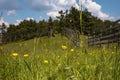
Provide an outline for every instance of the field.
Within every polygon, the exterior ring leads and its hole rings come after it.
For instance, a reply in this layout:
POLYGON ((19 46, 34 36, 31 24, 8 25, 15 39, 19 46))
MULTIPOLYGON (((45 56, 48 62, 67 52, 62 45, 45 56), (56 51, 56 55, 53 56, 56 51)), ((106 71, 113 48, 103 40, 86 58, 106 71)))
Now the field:
MULTIPOLYGON (((32 39, 32 40, 17 42, 7 44, 0 47, 0 80, 120 80, 120 75, 119 77, 120 71, 120 54, 119 49, 117 49, 115 45, 110 48, 109 49, 104 46, 101 48, 89 48, 86 46, 79 48, 76 47, 69 41, 64 37, 58 35, 55 37, 51 38, 45 37, 32 39)), ((86 42, 83 42, 84 45, 86 45, 86 42)))

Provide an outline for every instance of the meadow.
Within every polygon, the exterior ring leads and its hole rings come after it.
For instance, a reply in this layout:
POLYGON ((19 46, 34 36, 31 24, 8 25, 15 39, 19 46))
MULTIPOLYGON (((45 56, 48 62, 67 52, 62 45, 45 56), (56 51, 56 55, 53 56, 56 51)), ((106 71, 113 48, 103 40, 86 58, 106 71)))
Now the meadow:
POLYGON ((80 48, 76 47, 68 40, 65 37, 58 35, 56 37, 50 38, 47 37, 37 38, 31 40, 15 42, 7 44, 4 45, 0 47, 0 80, 120 80, 120 75, 119 77, 120 71, 120 54, 119 49, 115 46, 113 46, 110 48, 109 49, 104 46, 101 48, 91 47, 89 48, 88 49, 86 40, 82 43, 86 46, 80 48))

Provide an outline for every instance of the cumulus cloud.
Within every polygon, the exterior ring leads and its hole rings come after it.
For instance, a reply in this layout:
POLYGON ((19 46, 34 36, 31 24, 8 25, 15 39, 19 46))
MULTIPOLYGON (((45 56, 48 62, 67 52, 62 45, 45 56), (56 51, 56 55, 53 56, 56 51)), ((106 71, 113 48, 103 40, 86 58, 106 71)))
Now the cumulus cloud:
POLYGON ((43 20, 43 17, 41 16, 38 17, 40 18, 38 19, 43 20))
POLYGON ((0 0, 0 9, 3 10, 8 10, 19 9, 20 7, 19 1, 17 0, 0 0))
POLYGON ((33 9, 39 11, 47 11, 52 9, 52 4, 49 2, 52 0, 25 0, 28 5, 33 9))
POLYGON ((34 20, 34 18, 32 17, 26 17, 28 18, 24 19, 29 21, 30 20, 34 20))
POLYGON ((9 10, 7 14, 9 16, 14 16, 16 13, 16 11, 14 10, 9 10))
POLYGON ((16 23, 15 21, 14 25, 18 25, 24 20, 28 20, 28 21, 32 19, 33 20, 35 19, 31 17, 27 17, 26 19, 20 19, 16 20, 16 23))
POLYGON ((110 15, 103 12, 102 10, 102 6, 99 4, 91 0, 82 0, 82 4, 84 7, 88 9, 88 11, 92 13, 92 15, 96 16, 101 19, 104 20, 113 20, 115 18, 111 16, 110 15))
POLYGON ((52 12, 48 12, 47 15, 50 16, 54 17, 55 19, 55 17, 60 15, 59 14, 57 11, 50 11, 52 12))
POLYGON ((74 6, 78 8, 78 6, 76 0, 26 0, 26 3, 33 9, 41 12, 46 11, 48 16, 50 16, 55 17, 59 15, 58 12, 58 11, 63 10, 69 9, 71 6, 74 6))
POLYGON ((17 21, 13 24, 15 25, 18 25, 24 20, 20 19, 19 20, 15 20, 17 21))
POLYGON ((0 25, 4 24, 3 23, 8 27, 9 25, 10 24, 3 20, 5 19, 1 18, 0 20, 0 25))

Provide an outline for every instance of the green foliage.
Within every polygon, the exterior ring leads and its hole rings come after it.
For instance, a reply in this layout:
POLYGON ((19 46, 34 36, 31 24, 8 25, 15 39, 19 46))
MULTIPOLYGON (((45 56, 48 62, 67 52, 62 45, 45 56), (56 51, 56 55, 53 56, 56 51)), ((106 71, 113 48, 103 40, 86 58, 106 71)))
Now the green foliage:
POLYGON ((70 43, 69 42, 65 37, 58 35, 57 36, 49 39, 48 37, 37 38, 36 42, 35 41, 34 43, 34 39, 22 42, 12 43, 2 46, 3 48, 0 52, 0 80, 118 80, 120 79, 119 75, 120 69, 120 64, 119 49, 116 53, 116 48, 106 49, 108 48, 104 48, 94 49, 96 48, 91 49, 86 47, 87 48, 77 48, 70 43), (33 46, 35 43, 37 43, 35 49, 36 47, 36 53, 34 53, 33 46), (20 54, 16 57, 12 56, 12 52, 13 54, 14 52, 20 54), (67 49, 62 49, 61 47, 62 45, 67 46, 67 49), (24 54, 29 54, 29 56, 28 57, 24 57, 24 54), (73 49, 72 51, 70 50, 73 49))
POLYGON ((59 15, 61 16, 57 16, 57 18, 58 19, 54 20, 50 17, 49 18, 47 21, 43 20, 42 20, 38 22, 35 22, 37 21, 30 19, 32 20, 26 20, 22 21, 19 25, 10 25, 6 32, 5 31, 3 35, 3 39, 2 41, 6 43, 7 42, 9 42, 18 41, 31 39, 37 37, 41 37, 45 36, 52 37, 56 34, 60 34, 59 33, 64 35, 65 33, 65 28, 69 28, 81 33, 81 29, 80 24, 81 24, 82 28, 82 33, 83 31, 84 35, 88 35, 89 32, 91 34, 94 30, 95 32, 96 28, 101 29, 101 26, 103 29, 105 25, 106 26, 112 24, 112 22, 110 21, 103 21, 92 15, 91 14, 87 9, 86 9, 82 11, 80 11, 74 7, 72 7, 68 10, 64 11, 63 10, 59 11, 59 15), (80 22, 80 12, 82 12, 81 17, 81 21, 82 19, 81 23, 80 22))

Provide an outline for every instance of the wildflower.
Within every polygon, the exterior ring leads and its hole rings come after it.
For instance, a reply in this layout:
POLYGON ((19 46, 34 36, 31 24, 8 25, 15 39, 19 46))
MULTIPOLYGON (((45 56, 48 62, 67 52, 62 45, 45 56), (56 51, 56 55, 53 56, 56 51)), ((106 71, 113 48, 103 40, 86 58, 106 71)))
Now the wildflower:
POLYGON ((114 54, 114 52, 111 53, 114 54))
POLYGON ((60 58, 60 56, 57 57, 60 58))
POLYGON ((74 49, 69 50, 72 52, 74 52, 74 49))
POLYGON ((80 65, 79 61, 78 63, 77 61, 77 65, 80 65))
POLYGON ((61 46, 63 50, 66 50, 67 48, 67 46, 63 45, 61 46))
POLYGON ((64 68, 66 69, 64 70, 69 70, 71 68, 68 66, 64 68))
POLYGON ((12 53, 13 58, 14 57, 17 57, 18 55, 18 53, 12 53))
POLYGON ((48 60, 44 60, 44 63, 47 64, 48 64, 48 60))
POLYGON ((116 46, 113 47, 116 49, 116 46))
POLYGON ((67 58, 66 54, 64 57, 67 58))
POLYGON ((24 54, 24 57, 28 57, 30 55, 28 54, 24 54))
POLYGON ((62 65, 59 63, 58 66, 59 67, 62 65))
POLYGON ((4 47, 0 46, 0 50, 3 50, 3 48, 4 47))

